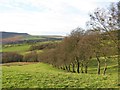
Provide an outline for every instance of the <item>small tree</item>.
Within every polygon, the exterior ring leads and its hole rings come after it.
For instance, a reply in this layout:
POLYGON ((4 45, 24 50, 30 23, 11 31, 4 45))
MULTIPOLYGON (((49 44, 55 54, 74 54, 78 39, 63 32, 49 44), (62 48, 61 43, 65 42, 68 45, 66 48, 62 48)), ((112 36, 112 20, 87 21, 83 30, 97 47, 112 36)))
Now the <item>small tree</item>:
POLYGON ((23 60, 23 56, 15 52, 3 52, 2 55, 2 63, 17 62, 21 62, 23 60))
POLYGON ((32 51, 24 55, 23 60, 23 61, 28 62, 38 62, 38 56, 36 51, 32 51))
POLYGON ((95 31, 99 31, 98 30, 101 32, 106 32, 106 33, 109 37, 109 39, 113 41, 116 45, 117 46, 119 51, 120 51, 120 48, 118 44, 119 42, 118 37, 119 39, 119 35, 120 31, 119 33, 120 25, 120 14, 119 16, 120 10, 120 2, 118 2, 117 5, 114 3, 111 4, 109 8, 110 9, 103 9, 97 8, 93 13, 89 15, 90 17, 90 21, 87 22, 87 26, 91 27, 89 28, 95 31))

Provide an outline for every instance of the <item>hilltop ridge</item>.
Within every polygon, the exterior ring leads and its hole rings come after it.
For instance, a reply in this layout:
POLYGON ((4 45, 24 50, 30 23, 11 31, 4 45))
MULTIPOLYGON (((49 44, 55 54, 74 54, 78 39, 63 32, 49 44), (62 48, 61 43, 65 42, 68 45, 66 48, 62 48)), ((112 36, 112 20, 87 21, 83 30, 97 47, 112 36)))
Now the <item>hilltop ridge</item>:
POLYGON ((22 33, 12 32, 8 32, 2 31, 1 33, 0 31, 0 35, 3 36, 0 38, 4 38, 2 39, 7 38, 18 36, 28 36, 30 34, 26 33, 22 33))

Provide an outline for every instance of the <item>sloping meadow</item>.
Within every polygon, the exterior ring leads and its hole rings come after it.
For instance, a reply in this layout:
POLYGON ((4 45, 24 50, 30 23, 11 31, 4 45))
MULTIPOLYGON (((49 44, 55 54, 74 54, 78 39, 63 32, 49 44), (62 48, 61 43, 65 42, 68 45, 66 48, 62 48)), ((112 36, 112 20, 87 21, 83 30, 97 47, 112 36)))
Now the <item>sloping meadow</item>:
MULTIPOLYGON (((109 73, 106 75, 99 75, 92 73, 94 74, 82 74, 72 73, 57 69, 52 67, 51 65, 42 63, 37 63, 33 64, 23 65, 21 64, 2 66, 3 70, 3 74, 2 78, 3 78, 2 84, 2 88, 118 88, 118 84, 117 83, 118 81, 117 66, 112 66, 108 67, 108 72, 111 72, 112 70, 116 71, 111 74, 109 73)), ((94 71, 95 70, 91 68, 91 70, 92 70, 94 71)))

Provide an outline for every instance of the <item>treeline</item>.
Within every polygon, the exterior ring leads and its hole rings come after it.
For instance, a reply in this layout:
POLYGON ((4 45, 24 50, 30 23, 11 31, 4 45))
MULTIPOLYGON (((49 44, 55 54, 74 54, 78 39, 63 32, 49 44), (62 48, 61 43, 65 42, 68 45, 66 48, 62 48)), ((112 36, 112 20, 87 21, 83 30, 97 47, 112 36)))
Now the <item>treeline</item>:
POLYGON ((30 52, 28 52, 23 55, 20 54, 16 52, 5 52, 1 53, 2 57, 2 63, 17 62, 38 62, 39 61, 38 58, 38 54, 36 50, 47 50, 51 49, 56 48, 59 42, 47 42, 49 43, 35 44, 30 46, 29 51, 30 52))
POLYGON ((50 49, 55 48, 57 46, 58 42, 51 42, 47 43, 43 43, 41 44, 31 45, 31 47, 29 49, 30 51, 37 50, 50 49))
POLYGON ((109 60, 110 56, 117 55, 117 48, 115 44, 113 43, 111 39, 104 40, 105 37, 110 37, 107 35, 106 36, 102 33, 93 31, 92 30, 86 31, 80 28, 77 28, 73 30, 69 36, 65 37, 62 41, 58 43, 54 42, 50 43, 46 43, 38 45, 32 45, 29 50, 32 50, 24 55, 21 55, 17 53, 13 52, 8 52, 2 53, 2 63, 17 62, 42 62, 51 64, 56 67, 60 69, 67 70, 65 71, 76 73, 87 73, 88 71, 89 64, 93 59, 95 57, 98 64, 97 69, 98 67, 98 69, 97 73, 100 74, 101 62, 101 57, 104 57, 104 65, 105 63, 104 70, 104 74, 106 73, 107 67, 107 60, 109 60), (44 50, 43 52, 39 53, 38 53, 34 50, 44 50))
POLYGON ((110 56, 117 55, 117 47, 116 49, 114 42, 113 44, 111 40, 104 40, 104 38, 102 34, 100 32, 86 31, 80 28, 75 28, 77 29, 73 30, 69 36, 65 38, 64 39, 55 49, 47 50, 39 54, 39 60, 42 62, 48 63, 53 65, 54 66, 67 71, 72 72, 83 73, 87 73, 88 71, 88 64, 92 62, 90 61, 95 57, 98 64, 97 69, 98 67, 97 73, 100 74, 101 62, 101 57, 104 57, 104 65, 105 63, 104 70, 104 74, 106 73, 107 67, 107 60, 109 60, 110 56))
POLYGON ((120 50, 120 48, 118 44, 119 43, 119 39, 120 21, 120 2, 116 3, 112 3, 108 9, 103 9, 97 8, 94 12, 89 15, 90 17, 90 19, 86 24, 88 28, 87 30, 84 30, 80 28, 77 28, 71 32, 71 34, 65 38, 64 39, 55 49, 50 49, 52 50, 45 51, 39 55, 39 61, 40 59, 42 63, 43 62, 51 64, 56 67, 63 69, 67 71, 75 72, 80 73, 87 73, 88 71, 88 64, 92 62, 90 61, 94 58, 96 59, 97 63, 97 74, 101 74, 101 57, 104 58, 104 69, 103 74, 105 74, 107 69, 107 62, 111 56, 116 55, 118 55, 118 53, 120 50))
POLYGON ((6 63, 15 62, 38 62, 38 56, 37 52, 33 51, 30 52, 24 55, 18 54, 20 53, 12 52, 3 52, 2 55, 2 63, 6 63))
POLYGON ((40 42, 51 41, 62 40, 62 38, 43 38, 45 39, 40 39, 28 40, 24 40, 12 41, 14 42, 10 41, 6 42, 7 41, 4 42, 3 40, 2 44, 31 44, 35 43, 33 44, 40 42))
POLYGON ((2 63, 17 62, 19 62, 23 61, 23 56, 17 53, 13 52, 3 52, 2 55, 2 63))

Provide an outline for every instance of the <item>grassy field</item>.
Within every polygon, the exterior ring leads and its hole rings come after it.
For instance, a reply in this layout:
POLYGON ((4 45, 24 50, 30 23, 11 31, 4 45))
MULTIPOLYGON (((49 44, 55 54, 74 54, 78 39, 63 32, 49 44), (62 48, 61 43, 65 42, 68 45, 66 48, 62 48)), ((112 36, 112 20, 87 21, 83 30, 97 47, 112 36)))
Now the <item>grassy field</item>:
POLYGON ((117 65, 118 64, 114 65, 108 66, 107 75, 97 75, 96 72, 95 68, 89 68, 88 74, 84 74, 70 73, 54 68, 50 65, 42 63, 31 63, 26 64, 20 63, 13 63, 15 64, 4 66, 2 66, 3 74, 2 79, 3 77, 3 81, 2 84, 3 88, 118 88, 118 83, 117 85, 118 79, 118 77, 117 70, 118 72, 117 65), (93 71, 93 72, 91 75, 90 72, 93 71))
MULTIPOLYGON (((29 49, 31 45, 29 44, 16 44, 12 45, 5 45, 3 48, 1 44, 0 48, 0 52, 17 52, 21 54, 24 54, 29 52, 29 49)), ((34 45, 38 45, 48 43, 60 42, 61 41, 57 41, 57 40, 53 42, 51 41, 39 42, 34 45)), ((41 52, 41 50, 36 51, 39 52, 41 52)))
POLYGON ((19 45, 8 47, 4 47, 2 48, 2 52, 14 52, 23 53, 27 51, 29 49, 30 45, 26 44, 21 45, 19 47, 19 45))
MULTIPOLYGON (((117 57, 112 57, 114 58, 109 58, 107 61, 107 66, 108 64, 106 75, 97 75, 97 63, 96 59, 91 60, 90 63, 89 65, 88 63, 88 74, 81 74, 66 72, 62 70, 55 68, 52 66, 48 64, 40 63, 27 63, 23 62, 11 63, 4 64, 2 67, 2 87, 5 88, 118 88, 118 62, 117 57)), ((22 44, 24 45, 16 45, 5 47, 3 48, 3 52, 17 52, 24 55, 24 54, 29 53, 28 48, 29 50, 30 45, 26 44, 22 44)), ((103 73, 104 65, 104 59, 105 58, 101 57, 101 73, 103 73)), ((49 42, 44 42, 40 43, 36 43, 38 44, 42 44, 47 43, 49 42)), ((38 53, 42 52, 42 50, 37 50, 38 53)))

